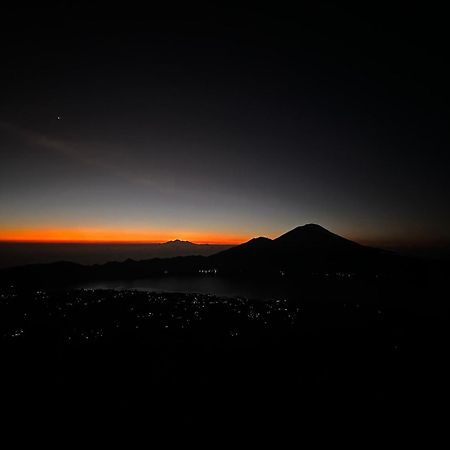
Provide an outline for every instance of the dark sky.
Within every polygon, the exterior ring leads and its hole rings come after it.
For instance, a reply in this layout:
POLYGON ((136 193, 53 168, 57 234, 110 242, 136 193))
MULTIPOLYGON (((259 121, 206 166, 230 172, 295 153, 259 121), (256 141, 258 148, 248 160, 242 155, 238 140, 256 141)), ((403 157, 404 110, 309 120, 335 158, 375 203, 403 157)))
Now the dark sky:
POLYGON ((166 240, 175 238, 216 242, 237 242, 256 235, 275 236, 298 225, 314 221, 344 236, 365 242, 430 244, 450 241, 449 68, 445 14, 436 6, 406 6, 396 9, 378 2, 364 2, 364 7, 337 6, 325 1, 297 9, 256 6, 252 9, 198 9, 169 7, 140 10, 93 2, 86 6, 61 2, 52 7, 10 8, 1 18, 0 181, 0 239, 111 240, 166 240))

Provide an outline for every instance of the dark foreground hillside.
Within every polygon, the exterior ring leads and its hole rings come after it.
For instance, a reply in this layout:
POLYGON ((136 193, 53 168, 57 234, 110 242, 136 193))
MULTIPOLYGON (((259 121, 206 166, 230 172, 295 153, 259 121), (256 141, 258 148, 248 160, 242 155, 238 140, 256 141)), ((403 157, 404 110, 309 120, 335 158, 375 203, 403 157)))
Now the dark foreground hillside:
POLYGON ((320 422, 342 420, 349 425, 357 419, 382 428, 385 421, 408 417, 421 418, 437 412, 448 399, 448 318, 445 307, 439 311, 428 303, 412 296, 410 304, 371 292, 324 296, 307 295, 265 302, 190 294, 159 294, 147 292, 98 290, 28 290, 11 287, 2 289, 0 296, 0 331, 2 362, 3 405, 11 415, 19 414, 21 419, 46 416, 75 420, 134 417, 146 421, 148 427, 164 424, 197 426, 236 425, 279 428, 300 426, 306 418, 320 422))

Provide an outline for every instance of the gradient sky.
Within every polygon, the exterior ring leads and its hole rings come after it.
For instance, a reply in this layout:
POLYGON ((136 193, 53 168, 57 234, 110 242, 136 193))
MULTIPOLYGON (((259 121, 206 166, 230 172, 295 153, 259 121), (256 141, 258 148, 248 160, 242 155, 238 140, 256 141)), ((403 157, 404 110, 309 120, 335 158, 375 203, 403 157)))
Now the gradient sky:
POLYGON ((300 224, 315 222, 349 238, 372 243, 437 243, 450 241, 449 122, 449 61, 445 42, 448 32, 440 11, 383 9, 379 4, 367 4, 364 10, 337 7, 326 1, 297 11, 264 9, 246 10, 154 10, 144 13, 102 8, 96 1, 91 8, 60 6, 50 10, 16 8, 4 14, 2 30, 0 124, 0 240, 161 241, 178 238, 201 242, 239 242, 258 235, 274 237, 300 224))

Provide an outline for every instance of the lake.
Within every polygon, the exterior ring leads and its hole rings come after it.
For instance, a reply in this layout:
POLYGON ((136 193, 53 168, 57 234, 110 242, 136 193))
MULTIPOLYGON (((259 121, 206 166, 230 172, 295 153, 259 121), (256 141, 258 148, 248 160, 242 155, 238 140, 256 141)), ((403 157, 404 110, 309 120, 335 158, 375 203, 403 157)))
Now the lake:
POLYGON ((267 300, 277 299, 288 295, 288 286, 282 283, 271 280, 245 280, 215 276, 178 277, 172 276, 133 280, 122 280, 100 281, 84 283, 76 286, 77 288, 92 289, 104 289, 131 290, 162 292, 197 293, 226 297, 244 297, 252 299, 267 300))

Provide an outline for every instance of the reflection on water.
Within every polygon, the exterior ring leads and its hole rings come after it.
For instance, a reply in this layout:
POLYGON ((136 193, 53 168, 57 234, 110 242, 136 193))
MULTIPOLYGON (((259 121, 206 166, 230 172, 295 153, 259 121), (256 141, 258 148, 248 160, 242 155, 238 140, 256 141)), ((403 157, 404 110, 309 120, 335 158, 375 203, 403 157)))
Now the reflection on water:
POLYGON ((284 286, 274 282, 257 280, 257 282, 249 280, 243 280, 231 278, 209 276, 197 277, 174 277, 169 276, 165 277, 133 280, 119 280, 91 282, 76 286, 77 288, 96 289, 119 289, 117 290, 131 289, 143 291, 166 292, 195 293, 210 294, 218 296, 231 297, 246 297, 252 299, 268 300, 279 298, 285 294, 287 290, 284 286))

